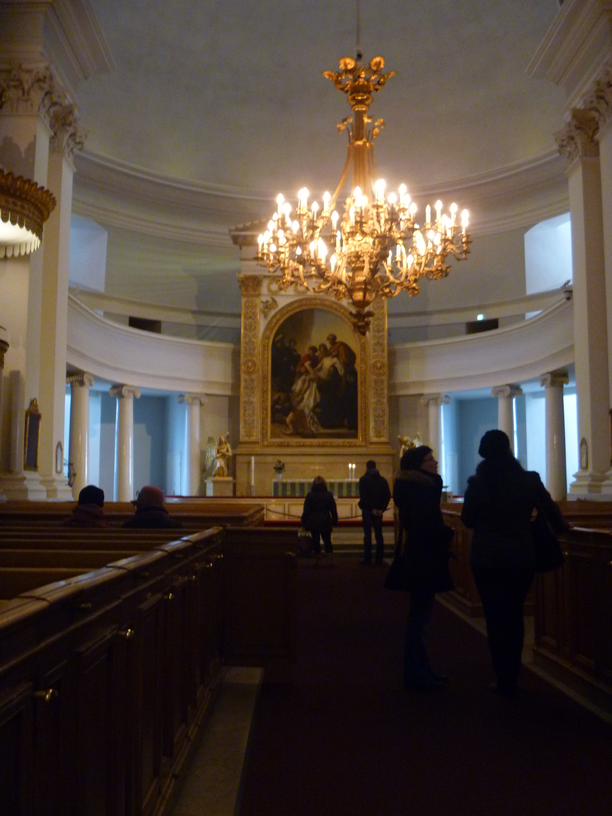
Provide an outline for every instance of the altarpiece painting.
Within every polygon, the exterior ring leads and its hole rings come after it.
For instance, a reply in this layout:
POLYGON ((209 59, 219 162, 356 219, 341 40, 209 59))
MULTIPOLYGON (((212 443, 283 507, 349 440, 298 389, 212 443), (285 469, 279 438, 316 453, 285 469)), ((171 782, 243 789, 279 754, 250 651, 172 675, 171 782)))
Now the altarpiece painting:
POLYGON ((272 337, 270 346, 269 407, 270 439, 350 440, 359 437, 359 347, 349 324, 333 311, 315 308, 305 308, 290 314, 278 327, 272 337))

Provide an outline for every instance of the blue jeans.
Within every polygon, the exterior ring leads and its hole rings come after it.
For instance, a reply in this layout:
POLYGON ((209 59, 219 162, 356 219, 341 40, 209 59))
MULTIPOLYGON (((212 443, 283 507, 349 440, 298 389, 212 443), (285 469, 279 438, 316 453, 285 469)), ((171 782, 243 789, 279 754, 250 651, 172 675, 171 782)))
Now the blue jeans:
POLYGON ((404 667, 404 685, 408 687, 430 682, 433 674, 425 646, 425 631, 432 615, 435 599, 435 592, 428 590, 410 591, 410 604, 405 636, 404 667))
POLYGON ((364 563, 370 563, 372 558, 372 530, 374 532, 376 543, 376 552, 375 559, 377 563, 381 563, 384 556, 383 521, 382 515, 373 515, 372 511, 368 509, 362 509, 362 519, 364 534, 364 563))

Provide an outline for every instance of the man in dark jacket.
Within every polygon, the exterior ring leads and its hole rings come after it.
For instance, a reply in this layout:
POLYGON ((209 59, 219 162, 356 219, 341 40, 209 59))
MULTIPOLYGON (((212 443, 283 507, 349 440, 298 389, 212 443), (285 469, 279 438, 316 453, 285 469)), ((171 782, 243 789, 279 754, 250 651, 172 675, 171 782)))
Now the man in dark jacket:
POLYGON ((375 564, 381 564, 384 556, 383 521, 383 514, 389 503, 391 496, 390 489, 387 481, 378 471, 375 461, 369 460, 366 464, 366 471, 359 481, 359 493, 360 497, 359 506, 362 512, 362 519, 364 534, 364 564, 371 564, 372 556, 372 530, 374 530, 376 545, 375 564))

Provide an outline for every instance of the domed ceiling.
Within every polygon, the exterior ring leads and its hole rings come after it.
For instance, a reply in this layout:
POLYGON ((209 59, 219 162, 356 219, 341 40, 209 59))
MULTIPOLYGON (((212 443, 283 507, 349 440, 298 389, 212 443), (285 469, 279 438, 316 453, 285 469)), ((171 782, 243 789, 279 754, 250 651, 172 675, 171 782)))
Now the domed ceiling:
MULTIPOLYGON (((269 215, 273 199, 280 190, 289 198, 304 184, 318 196, 336 185, 345 160, 346 134, 337 133, 336 124, 351 113, 345 98, 321 72, 337 69, 340 57, 355 55, 357 14, 354 0, 261 0, 257 4, 240 0, 129 0, 90 0, 115 64, 113 70, 90 78, 78 87, 78 110, 88 135, 85 153, 77 160, 75 211, 98 220, 109 230, 108 289, 123 297, 134 296, 148 274, 159 279, 174 273, 189 279, 195 306, 238 309, 238 292, 227 298, 227 274, 238 272, 238 256, 228 237, 229 226, 269 215)), ((558 10, 557 0, 420 0, 360 0, 360 42, 365 61, 382 54, 386 70, 398 72, 375 98, 371 113, 387 125, 375 142, 379 174, 394 188, 404 180, 410 192, 466 187, 474 179, 495 179, 555 153, 553 133, 560 128, 563 92, 546 80, 531 78, 525 70, 558 10)))

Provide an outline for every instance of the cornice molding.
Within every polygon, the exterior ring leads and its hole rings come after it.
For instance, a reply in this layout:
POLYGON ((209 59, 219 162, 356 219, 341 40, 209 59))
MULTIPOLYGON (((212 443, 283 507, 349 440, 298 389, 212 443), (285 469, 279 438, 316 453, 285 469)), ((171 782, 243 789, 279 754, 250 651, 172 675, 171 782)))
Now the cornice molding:
MULTIPOLYGON (((84 152, 77 155, 74 195, 74 212, 101 223, 145 234, 225 248, 239 242, 235 236, 247 241, 250 229, 255 231, 274 206, 274 194, 206 184, 196 184, 154 174, 118 161, 84 152)), ((433 196, 453 197, 466 203, 470 209, 474 235, 483 235, 524 228, 568 211, 569 205, 565 162, 552 147, 546 154, 484 174, 454 181, 447 185, 415 190, 413 197, 417 199, 433 196)))
POLYGON ((116 67, 111 53, 95 14, 88 0, 54 0, 45 20, 45 49, 64 84, 73 92, 79 83, 95 75, 113 71, 116 67))

